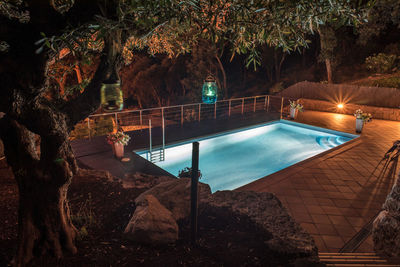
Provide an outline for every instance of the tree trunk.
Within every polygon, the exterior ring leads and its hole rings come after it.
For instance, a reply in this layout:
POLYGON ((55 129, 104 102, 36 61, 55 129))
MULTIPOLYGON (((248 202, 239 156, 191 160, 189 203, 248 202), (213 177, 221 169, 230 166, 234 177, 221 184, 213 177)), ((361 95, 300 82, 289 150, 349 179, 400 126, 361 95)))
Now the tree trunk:
POLYGON ((223 76, 223 86, 224 94, 225 94, 224 98, 228 98, 228 94, 227 81, 226 74, 222 63, 219 57, 217 56, 219 55, 215 55, 216 61, 217 59, 218 64, 223 76))
POLYGON ((325 64, 327 75, 328 84, 333 82, 332 64, 332 60, 334 60, 335 56, 335 55, 334 51, 337 44, 336 35, 335 37, 335 32, 332 27, 328 26, 324 25, 326 26, 319 26, 318 31, 320 39, 320 58, 325 64))
MULTIPOLYGON (((69 17, 80 18, 79 12, 56 18, 53 5, 47 5, 40 1, 28 1, 30 5, 22 6, 33 15, 28 23, 19 24, 14 20, 1 19, 3 34, 12 49, 0 56, 0 65, 8 67, 0 69, 0 78, 2 85, 0 92, 0 110, 8 114, 0 120, 0 137, 4 142, 6 159, 12 169, 19 188, 19 206, 18 245, 13 264, 20 267, 31 261, 33 257, 45 254, 49 252, 59 258, 66 250, 75 254, 76 248, 73 242, 77 232, 71 222, 67 200, 67 190, 73 176, 78 170, 68 139, 69 133, 76 123, 85 118, 99 107, 100 101, 99 91, 103 82, 117 70, 114 66, 121 62, 120 51, 115 43, 121 40, 120 30, 109 31, 104 38, 104 46, 96 72, 84 91, 73 99, 52 101, 46 95, 47 84, 46 71, 49 66, 49 53, 35 53, 41 30, 50 36, 60 36, 65 30, 69 17), (33 132, 40 135, 40 156, 36 149, 33 132)), ((94 11, 98 6, 89 1, 92 6, 90 17, 98 12, 94 11)), ((84 10, 86 15, 88 8, 75 7, 75 12, 84 10)), ((74 20, 73 24, 87 21, 74 20)))
POLYGON ((331 63, 330 59, 325 59, 325 63, 327 74, 327 79, 328 83, 332 83, 333 82, 332 77, 332 70, 331 63))
POLYGON ((278 82, 280 81, 281 71, 282 66, 284 61, 286 57, 286 54, 284 53, 282 53, 280 59, 278 57, 278 53, 275 49, 274 53, 274 57, 275 75, 275 81, 278 82))
POLYGON ((302 49, 302 67, 305 68, 306 68, 306 59, 307 61, 306 56, 306 49, 304 46, 302 49))
POLYGON ((67 198, 67 191, 73 175, 78 170, 67 138, 58 146, 52 138, 41 137, 41 151, 40 156, 36 150, 34 134, 15 121, 6 117, 1 120, 0 127, 6 131, 1 131, 1 136, 4 141, 6 158, 13 171, 19 190, 18 229, 18 246, 16 255, 13 261, 13 266, 23 266, 30 262, 34 257, 46 254, 49 252, 58 258, 62 257, 64 251, 76 253, 74 242, 76 230, 71 221, 67 198))

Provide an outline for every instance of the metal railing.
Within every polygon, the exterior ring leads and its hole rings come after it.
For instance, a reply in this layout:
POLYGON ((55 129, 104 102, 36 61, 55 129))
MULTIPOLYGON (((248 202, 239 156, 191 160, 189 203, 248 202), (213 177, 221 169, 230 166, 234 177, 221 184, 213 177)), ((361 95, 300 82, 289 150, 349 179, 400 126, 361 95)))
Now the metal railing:
POLYGON ((206 120, 227 119, 231 117, 246 116, 260 112, 276 113, 281 118, 289 112, 289 99, 278 96, 263 95, 257 96, 236 98, 218 101, 214 104, 209 104, 199 103, 169 106, 152 108, 137 110, 126 110, 110 113, 95 114, 91 115, 82 123, 74 128, 81 132, 78 138, 87 138, 90 140, 92 136, 105 135, 120 127, 125 131, 144 130, 148 130, 150 135, 150 128, 158 127, 162 127, 163 133, 163 144, 165 144, 165 135, 164 137, 165 128, 171 125, 183 125, 187 123, 198 122, 206 120), (151 126, 148 125, 151 119, 151 126))

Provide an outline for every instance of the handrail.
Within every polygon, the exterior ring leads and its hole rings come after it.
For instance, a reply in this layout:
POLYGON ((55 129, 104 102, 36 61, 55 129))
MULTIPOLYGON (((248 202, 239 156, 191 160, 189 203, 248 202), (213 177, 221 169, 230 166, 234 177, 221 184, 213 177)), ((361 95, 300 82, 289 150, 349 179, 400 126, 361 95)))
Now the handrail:
POLYGON ((115 121, 115 125, 118 129, 118 125, 125 126, 128 120, 129 125, 137 120, 134 124, 143 126, 144 119, 150 117, 149 125, 150 151, 152 150, 152 140, 151 131, 153 126, 150 118, 154 116, 160 117, 162 124, 161 126, 163 131, 163 148, 165 145, 165 128, 171 122, 166 122, 165 119, 172 118, 169 116, 177 116, 174 118, 180 120, 180 124, 183 125, 186 120, 190 121, 195 120, 199 122, 205 119, 213 117, 215 119, 220 116, 223 117, 231 117, 231 115, 243 114, 249 112, 254 113, 258 110, 262 109, 266 112, 270 112, 272 105, 276 107, 274 112, 279 112, 278 105, 280 105, 280 112, 281 118, 283 117, 284 107, 284 102, 285 98, 280 96, 266 95, 259 95, 255 96, 226 99, 217 101, 213 104, 193 103, 180 105, 157 107, 145 109, 133 110, 126 110, 108 113, 94 114, 89 116, 87 122, 87 126, 89 134, 89 141, 91 138, 91 125, 90 117, 94 120, 98 117, 105 116, 111 117, 115 121), (192 107, 189 113, 185 113, 185 107, 192 107), (280 99, 279 104, 275 101, 275 103, 271 103, 271 99, 280 99), (123 114, 130 114, 127 117, 123 116, 117 117, 123 114), (222 111, 221 115, 217 115, 217 111, 222 111), (155 113, 149 111, 155 111, 155 110, 159 111, 155 113), (254 101, 244 101, 249 99, 254 101), (189 118, 185 118, 188 114, 189 118))
MULTIPOLYGON (((175 108, 179 107, 192 106, 202 105, 202 104, 206 105, 210 105, 211 104, 206 104, 199 102, 197 103, 184 104, 180 105, 166 106, 150 108, 145 109, 127 110, 120 111, 107 113, 94 114, 89 116, 90 117, 106 116, 118 114, 131 113, 143 111, 149 111, 154 110, 175 108)), ((280 96, 264 95, 256 95, 258 96, 253 96, 245 97, 235 98, 220 100, 216 101, 216 103, 219 103, 238 100, 247 99, 267 97, 274 97, 281 98, 280 96)))

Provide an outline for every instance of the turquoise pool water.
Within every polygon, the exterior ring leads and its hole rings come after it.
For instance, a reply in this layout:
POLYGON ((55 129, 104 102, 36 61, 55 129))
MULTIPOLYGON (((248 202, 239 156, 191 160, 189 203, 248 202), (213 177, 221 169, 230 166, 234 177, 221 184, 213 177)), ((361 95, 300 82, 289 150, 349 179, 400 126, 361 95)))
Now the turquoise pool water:
MULTIPOLYGON (((165 149, 165 161, 154 163, 177 177, 180 170, 191 166, 192 142, 199 141, 200 156, 199 163, 199 168, 202 174, 201 182, 209 184, 213 192, 220 190, 229 190, 237 188, 273 173, 351 140, 358 136, 282 120, 245 129, 188 141, 184 143, 170 146, 165 149)), ((138 152, 142 157, 147 158, 148 152, 138 152)))

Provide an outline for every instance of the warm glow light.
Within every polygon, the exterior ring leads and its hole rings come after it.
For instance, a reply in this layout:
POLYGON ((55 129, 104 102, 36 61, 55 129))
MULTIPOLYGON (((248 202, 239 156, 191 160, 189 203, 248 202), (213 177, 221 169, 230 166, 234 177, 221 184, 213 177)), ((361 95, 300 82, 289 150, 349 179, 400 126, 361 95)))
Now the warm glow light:
POLYGON ((337 105, 338 108, 341 109, 345 106, 344 105, 340 103, 340 104, 337 105))

